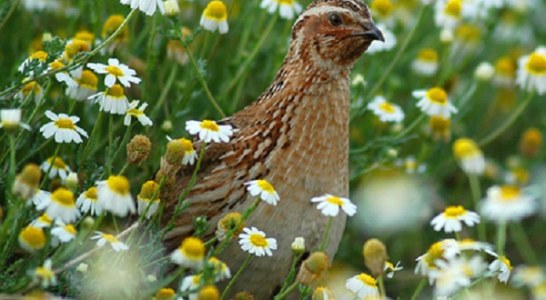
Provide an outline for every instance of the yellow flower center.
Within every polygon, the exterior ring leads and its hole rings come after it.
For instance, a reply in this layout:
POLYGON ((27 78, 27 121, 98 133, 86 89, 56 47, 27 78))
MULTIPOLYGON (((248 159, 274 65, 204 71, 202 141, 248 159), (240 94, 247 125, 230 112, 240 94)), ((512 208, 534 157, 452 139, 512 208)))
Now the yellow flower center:
POLYGON ((424 49, 419 52, 418 59, 427 62, 437 62, 438 58, 438 54, 437 53, 434 49, 429 48, 425 48, 427 49, 424 49))
POLYGON ((125 195, 129 194, 130 190, 130 186, 129 182, 127 178, 123 176, 119 176, 113 175, 108 178, 106 182, 107 186, 113 191, 118 194, 125 195))
POLYGON ((157 192, 159 188, 159 186, 155 181, 151 180, 149 180, 142 185, 141 190, 138 196, 141 198, 145 199, 148 201, 155 195, 154 199, 158 199, 158 193, 157 192))
POLYGON ((64 229, 69 233, 72 235, 76 235, 77 234, 77 230, 75 228, 72 224, 68 224, 64 226, 64 229))
POLYGON ((92 42, 94 39, 94 34, 88 31, 84 30, 77 32, 75 36, 75 39, 81 40, 89 42, 92 42))
POLYGON ((65 46, 65 50, 66 56, 70 59, 71 59, 77 54, 81 52, 90 51, 90 47, 88 42, 81 40, 75 39, 67 45, 65 46))
POLYGON ((96 89, 98 84, 98 78, 92 71, 88 70, 83 70, 79 79, 77 79, 78 84, 82 86, 88 87, 92 89, 96 89))
POLYGON ((111 234, 107 234, 103 233, 102 236, 102 238, 109 242, 111 244, 120 242, 119 241, 115 236, 111 234))
POLYGON ((39 93, 41 90, 41 88, 39 84, 36 83, 38 82, 32 81, 28 83, 27 83, 21 90, 24 95, 27 96, 32 92, 35 94, 39 93))
POLYGON ((47 161, 49 164, 53 163, 53 167, 59 169, 63 169, 63 170, 67 169, 67 166, 65 162, 59 157, 51 157, 47 159, 47 161))
POLYGON ((386 101, 379 104, 380 111, 381 110, 387 113, 392 114, 396 111, 394 106, 390 103, 386 101))
POLYGON ((250 241, 254 246, 261 247, 267 247, 268 245, 268 243, 266 239, 263 235, 255 233, 254 233, 250 235, 250 241))
POLYGON ((502 200, 507 201, 517 200, 520 197, 521 193, 519 188, 515 186, 507 185, 500 187, 501 198, 502 200))
POLYGON ((391 1, 389 0, 374 0, 371 4, 371 9, 376 12, 383 17, 389 16, 392 12, 394 7, 391 1))
POLYGON ((54 122, 57 127, 63 129, 69 129, 73 130, 76 128, 72 120, 68 118, 60 118, 54 122))
POLYGON ((510 260, 505 256, 500 256, 499 259, 501 262, 507 266, 509 270, 512 270, 512 266, 510 260))
POLYGON ((37 59, 41 61, 41 62, 45 62, 49 54, 43 51, 36 51, 29 57, 32 59, 37 59))
POLYGON ((461 159, 468 158, 475 155, 479 154, 480 152, 479 148, 473 140, 466 138, 459 138, 461 139, 457 139, 453 145, 453 151, 456 158, 461 159))
POLYGON ((131 108, 127 110, 127 114, 132 115, 137 117, 145 114, 144 113, 143 111, 136 108, 131 108))
POLYGON ((61 187, 54 191, 51 197, 52 200, 60 204, 65 206, 72 207, 75 205, 74 200, 74 196, 73 192, 65 188, 61 187))
POLYGON ((436 260, 441 258, 443 256, 444 252, 442 244, 442 242, 436 242, 428 249, 427 254, 425 258, 425 262, 430 266, 435 266, 435 264, 436 260))
POLYGON ((459 206, 450 206, 445 209, 443 214, 444 214, 445 217, 450 218, 457 218, 466 214, 466 212, 467 212, 463 206, 457 205, 459 206))
POLYGON ((26 228, 22 230, 20 234, 20 238, 33 249, 40 249, 44 247, 46 239, 45 236, 44 231, 40 228, 35 227, 31 226, 27 226, 26 228))
POLYGON ((178 140, 181 144, 184 151, 185 152, 193 152, 194 150, 193 143, 189 140, 185 138, 182 138, 178 140))
POLYGON ((438 87, 434 87, 434 88, 429 89, 426 93, 427 98, 431 100, 430 101, 443 105, 447 104, 448 101, 447 94, 443 89, 438 87))
POLYGON ((219 291, 216 287, 212 285, 209 285, 204 287, 200 290, 198 294, 197 299, 202 300, 216 300, 220 299, 220 295, 219 291))
POLYGON ((200 239, 192 237, 189 237, 184 240, 181 245, 181 251, 187 256, 194 259, 199 259, 203 258, 206 250, 204 244, 200 239))
POLYGON ((89 199, 93 201, 96 201, 97 199, 97 189, 96 187, 92 187, 90 188, 84 192, 84 196, 89 199))
POLYGON ((536 75, 545 75, 546 73, 546 57, 544 54, 540 54, 540 53, 535 52, 530 55, 528 60, 526 64, 526 68, 529 72, 530 73, 536 75))
POLYGON ((102 33, 103 38, 107 37, 108 36, 113 32, 122 24, 124 20, 124 16, 120 15, 111 15, 105 22, 103 26, 102 33))
POLYGON ((115 98, 123 98, 124 96, 124 90, 122 86, 118 84, 114 84, 113 86, 107 89, 106 94, 115 98))
POLYGON ((158 300, 169 300, 173 299, 176 293, 175 292, 172 288, 162 288, 155 294, 155 298, 158 300))
POLYGON ((441 116, 432 116, 429 121, 429 125, 433 131, 438 132, 442 132, 448 130, 449 130, 450 125, 451 121, 449 118, 445 118, 441 116))
POLYGON ((357 276, 357 279, 364 283, 364 284, 368 286, 375 287, 377 286, 376 280, 371 276, 367 274, 363 273, 362 273, 357 276))
POLYGON ((469 24, 461 24, 456 30, 456 36, 461 40, 467 42, 478 42, 481 35, 480 29, 477 26, 469 24))
POLYGON ((51 69, 55 70, 60 69, 66 66, 61 62, 62 61, 56 60, 51 63, 50 64, 51 69))
POLYGON ((262 190, 268 193, 274 193, 275 191, 274 187, 267 181, 265 180, 258 180, 257 183, 258 187, 262 190))
POLYGON ((209 3, 206 8, 204 12, 205 17, 209 19, 212 19, 218 21, 223 21, 227 19, 227 9, 224 3, 221 1, 214 0, 209 3))
POLYGON ((35 274, 38 276, 45 279, 49 279, 54 277, 55 276, 54 272, 50 269, 45 267, 38 267, 37 269, 36 267, 35 274))
POLYGON ((502 57, 496 61, 495 66, 495 71, 500 74, 512 77, 515 73, 516 67, 512 59, 506 56, 502 57))
POLYGON ((295 0, 275 0, 280 4, 293 6, 295 2, 295 0))
POLYGON ((38 165, 30 163, 30 164, 25 165, 20 175, 21 181, 31 186, 37 186, 39 183, 41 179, 41 171, 38 165))
POLYGON ((209 130, 215 132, 219 132, 220 130, 220 129, 216 122, 209 120, 203 120, 200 125, 201 127, 201 128, 209 130))
POLYGON ((43 214, 37 219, 41 222, 45 224, 51 225, 50 224, 52 223, 52 219, 45 213, 43 214))
POLYGON ((112 66, 108 65, 105 69, 108 73, 113 75, 117 77, 123 76, 124 74, 122 70, 118 67, 116 66, 112 66))
POLYGON ((462 0, 449 0, 446 4, 444 10, 445 13, 454 17, 460 17, 462 8, 462 0))
POLYGON ((344 202, 343 202, 341 198, 334 196, 329 196, 328 198, 327 196, 326 202, 330 203, 335 205, 342 206, 344 202))

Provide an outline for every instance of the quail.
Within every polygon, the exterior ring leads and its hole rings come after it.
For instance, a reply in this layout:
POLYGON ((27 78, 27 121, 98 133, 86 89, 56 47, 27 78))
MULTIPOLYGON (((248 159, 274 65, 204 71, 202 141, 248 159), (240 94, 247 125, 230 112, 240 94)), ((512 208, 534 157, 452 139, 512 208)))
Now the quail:
MULTIPOLYGON (((304 237, 309 249, 318 248, 328 220, 314 206, 309 199, 326 194, 348 197, 349 111, 350 106, 349 83, 350 71, 357 60, 374 40, 384 41, 383 35, 374 24, 368 7, 359 0, 315 0, 301 14, 293 25, 288 53, 270 86, 251 105, 218 123, 232 125, 234 134, 228 143, 214 143, 207 145, 197 179, 186 198, 189 207, 176 219, 174 228, 166 235, 166 245, 178 246, 181 240, 193 233, 192 219, 198 216, 206 216, 214 228, 217 221, 228 212, 235 211, 242 212, 253 203, 253 197, 246 192, 244 182, 264 178, 273 185, 281 198, 276 207, 261 202, 246 223, 258 228, 277 240, 278 248, 271 257, 255 258, 230 291, 249 291, 258 299, 270 299, 278 290, 289 270, 292 258, 291 244, 295 237, 304 237)), ((193 172, 193 167, 183 167, 174 175, 163 198, 166 202, 164 220, 171 217, 180 195, 188 184, 193 172)), ((329 242, 325 250, 331 260, 337 250, 345 225, 345 215, 339 214, 332 223, 329 242)), ((247 255, 235 241, 220 256, 232 270, 237 270, 247 255)))

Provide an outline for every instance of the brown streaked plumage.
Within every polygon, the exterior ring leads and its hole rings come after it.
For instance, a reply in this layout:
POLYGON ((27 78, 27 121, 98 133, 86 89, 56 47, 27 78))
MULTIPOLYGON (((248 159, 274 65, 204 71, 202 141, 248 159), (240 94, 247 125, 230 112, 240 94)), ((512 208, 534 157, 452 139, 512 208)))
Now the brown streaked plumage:
MULTIPOLYGON (((212 144, 207 147, 197 182, 186 199, 192 204, 176 221, 176 226, 167 236, 173 246, 178 246, 182 238, 192 234, 192 218, 205 214, 211 221, 211 228, 215 228, 217 220, 229 211, 243 211, 253 202, 243 184, 249 180, 266 179, 274 185, 281 198, 276 207, 261 203, 246 224, 254 226, 277 240, 278 247, 273 256, 256 258, 238 281, 232 291, 250 290, 258 299, 270 299, 284 278, 291 262, 291 244, 295 237, 304 236, 308 249, 317 249, 327 221, 309 200, 327 193, 348 197, 349 74, 352 66, 373 40, 383 40, 381 33, 373 24, 368 8, 359 0, 315 0, 298 18, 293 28, 290 48, 282 66, 269 88, 253 104, 221 122, 232 126, 236 129, 230 143, 212 144)), ((192 173, 192 168, 186 168, 179 171, 169 190, 163 197, 167 202, 165 219, 168 220, 181 192, 187 184, 192 173)), ((335 219, 326 251, 332 258, 336 251, 345 225, 345 216, 341 213, 335 219)), ((235 240, 221 256, 234 272, 246 256, 235 240)))

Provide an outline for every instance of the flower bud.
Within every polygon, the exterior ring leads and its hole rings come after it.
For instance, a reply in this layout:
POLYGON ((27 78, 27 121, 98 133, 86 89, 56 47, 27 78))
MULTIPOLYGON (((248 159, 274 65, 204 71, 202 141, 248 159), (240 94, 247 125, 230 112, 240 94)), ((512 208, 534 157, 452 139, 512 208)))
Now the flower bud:
POLYGON ((161 128, 162 130, 166 132, 168 132, 172 131, 173 127, 173 125, 171 121, 170 120, 166 120, 162 123, 161 128))
POLYGON ((41 171, 38 165, 31 163, 26 165, 21 172, 17 175, 14 183, 12 189, 13 194, 17 195, 23 199, 27 199, 34 195, 39 188, 39 186, 42 175, 41 171))
POLYGON ((384 269, 385 263, 388 258, 387 250, 385 245, 378 239, 373 239, 367 240, 363 247, 363 252, 364 260, 365 264, 374 276, 378 276, 384 273, 384 269))
POLYGON ((303 262, 299 272, 297 276, 297 281, 302 284, 309 285, 321 278, 324 273, 329 267, 329 259, 326 253, 322 252, 314 252, 303 262))
POLYGON ((150 153, 152 145, 148 137, 141 135, 135 135, 127 145, 126 147, 127 151, 127 158, 129 162, 133 164, 137 164, 147 159, 150 153))
POLYGON ((326 287, 320 286, 316 288, 312 295, 312 300, 327 300, 331 299, 333 300, 334 298, 332 291, 326 287))
POLYGON ((168 0, 164 2, 165 14, 168 16, 175 16, 179 14, 180 13, 180 9, 177 0, 168 0))
POLYGON ((155 297, 156 300, 171 300, 175 299, 176 294, 174 290, 171 288, 162 288, 156 292, 155 297))
POLYGON ((217 225, 216 236, 218 240, 223 241, 226 237, 226 235, 230 230, 235 229, 233 233, 232 238, 238 236, 242 231, 245 225, 243 221, 242 215, 238 212, 230 212, 225 215, 218 221, 217 225))
POLYGON ((528 128, 523 134, 520 141, 519 146, 520 152, 524 155, 528 157, 533 157, 537 155, 541 149, 543 141, 543 137, 540 131, 536 128, 528 128))
POLYGON ((83 230, 89 230, 93 229, 94 224, 95 226, 95 221, 92 217, 88 216, 86 217, 85 217, 81 223, 81 225, 83 230))
POLYGON ((65 181, 66 186, 71 190, 74 192, 75 190, 76 192, 79 186, 79 181, 78 174, 75 172, 70 172, 67 177, 65 181))
POLYGON ((82 263, 81 263, 76 267, 76 271, 80 272, 81 273, 86 273, 88 270, 88 264, 82 263))
POLYGON ((475 71, 474 75, 478 80, 483 81, 490 81, 492 78, 494 74, 495 70, 493 66, 489 63, 485 62, 481 62, 478 66, 475 71))
POLYGON ((202 288, 199 292, 197 296, 197 300, 216 300, 220 299, 220 295, 219 291, 216 286, 212 285, 207 285, 202 288))
POLYGON ((304 253, 305 249, 305 239, 302 237, 296 237, 292 244, 291 243, 292 252, 296 255, 300 255, 304 253))

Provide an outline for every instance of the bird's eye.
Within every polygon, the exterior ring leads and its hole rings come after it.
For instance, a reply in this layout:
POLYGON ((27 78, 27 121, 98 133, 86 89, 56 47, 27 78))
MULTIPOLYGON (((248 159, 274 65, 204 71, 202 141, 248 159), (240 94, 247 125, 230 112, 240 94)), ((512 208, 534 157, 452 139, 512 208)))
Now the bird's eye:
POLYGON ((329 16, 329 20, 332 25, 334 26, 338 26, 342 24, 342 19, 340 15, 336 13, 331 13, 329 16))

